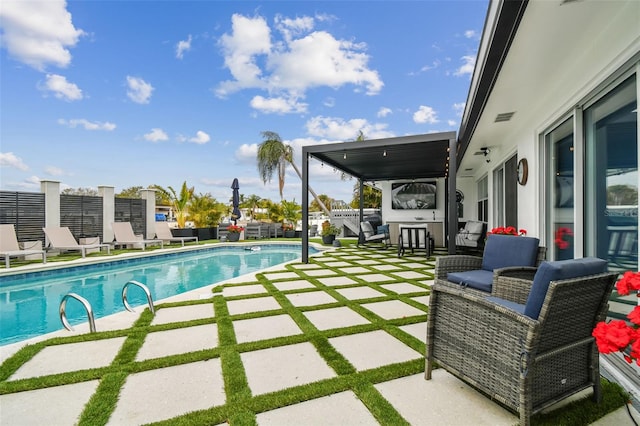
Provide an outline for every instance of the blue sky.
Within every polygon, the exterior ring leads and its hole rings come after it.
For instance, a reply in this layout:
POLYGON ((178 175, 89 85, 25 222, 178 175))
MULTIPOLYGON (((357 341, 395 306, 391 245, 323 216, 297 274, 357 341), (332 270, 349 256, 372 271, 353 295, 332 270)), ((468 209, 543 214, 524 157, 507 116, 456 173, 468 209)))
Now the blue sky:
MULTIPOLYGON (((239 178, 241 193, 279 201, 277 178, 265 186, 257 174, 256 151, 263 131, 274 131, 295 149, 299 163, 302 145, 353 141, 361 130, 366 139, 458 130, 489 1, 119 1, 3 0, 0 10, 1 48, 0 55, 0 189, 39 192, 41 179, 60 181, 62 188, 114 186, 116 192, 128 187, 155 185, 179 187, 184 180, 199 193, 210 193, 220 201, 229 200, 233 178, 239 178)), ((339 174, 311 162, 311 188, 336 199, 350 200, 354 181, 341 181, 339 174)), ((284 199, 301 199, 301 182, 291 168, 286 178, 284 199)))

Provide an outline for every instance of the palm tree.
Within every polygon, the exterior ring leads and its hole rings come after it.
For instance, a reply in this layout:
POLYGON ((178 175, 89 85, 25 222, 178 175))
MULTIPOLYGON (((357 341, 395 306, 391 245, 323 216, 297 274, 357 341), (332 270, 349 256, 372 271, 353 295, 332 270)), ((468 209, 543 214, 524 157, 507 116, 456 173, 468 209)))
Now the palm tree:
MULTIPOLYGON (((273 175, 277 169, 279 184, 279 190, 281 198, 283 197, 283 190, 285 179, 286 165, 291 164, 298 176, 302 179, 301 172, 295 164, 293 157, 293 148, 289 145, 284 143, 277 133, 269 131, 262 131, 262 136, 265 140, 259 145, 257 155, 259 173, 264 183, 270 182, 273 175)), ((311 187, 307 188, 327 216, 330 216, 330 212, 318 197, 311 187)))
POLYGON ((261 199, 258 195, 252 194, 247 197, 244 200, 241 204, 241 207, 246 208, 248 209, 252 220, 255 220, 255 211, 259 206, 261 199))
POLYGON ((182 186, 179 194, 170 186, 166 189, 154 184, 154 188, 161 192, 163 197, 165 197, 169 199, 174 210, 178 228, 184 228, 185 226, 188 214, 187 208, 193 196, 194 188, 188 188, 185 180, 182 186))

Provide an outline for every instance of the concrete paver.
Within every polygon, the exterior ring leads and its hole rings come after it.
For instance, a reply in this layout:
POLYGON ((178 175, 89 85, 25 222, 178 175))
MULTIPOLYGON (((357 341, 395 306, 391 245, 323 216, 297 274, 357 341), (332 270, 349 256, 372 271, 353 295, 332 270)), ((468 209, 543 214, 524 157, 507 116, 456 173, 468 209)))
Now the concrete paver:
POLYGON ((347 327, 356 325, 369 324, 369 321, 354 311, 347 307, 339 307, 307 312, 302 313, 314 324, 314 326, 320 330, 324 330, 347 327))
POLYGON ((149 359, 156 358, 214 348, 218 345, 217 324, 207 324, 205 325, 187 327, 170 330, 152 332, 147 335, 143 344, 137 354, 136 359, 139 361, 149 359))
POLYGON ((301 334, 302 332, 290 316, 286 315, 276 315, 272 316, 234 321, 233 324, 237 342, 240 343, 263 340, 279 337, 301 334))
POLYGON ((366 303, 361 306, 373 312, 379 316, 387 320, 392 319, 412 316, 421 315, 426 315, 426 313, 401 301, 394 300, 392 301, 366 303))

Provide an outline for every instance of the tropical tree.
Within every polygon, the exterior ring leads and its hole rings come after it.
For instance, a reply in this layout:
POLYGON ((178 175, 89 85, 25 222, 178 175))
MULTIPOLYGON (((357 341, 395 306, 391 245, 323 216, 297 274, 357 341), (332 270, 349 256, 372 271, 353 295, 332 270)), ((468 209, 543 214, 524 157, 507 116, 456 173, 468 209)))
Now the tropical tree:
MULTIPOLYGON (((363 208, 380 208, 382 200, 382 193, 379 189, 372 187, 368 185, 364 185, 364 189, 363 192, 364 196, 364 200, 363 208)), ((359 208, 360 198, 360 183, 355 183, 353 191, 353 197, 350 206, 355 209, 359 208)))
MULTIPOLYGON (((333 200, 332 198, 325 194, 322 194, 318 195, 318 199, 320 199, 325 206, 329 206, 329 210, 333 200)), ((321 211, 320 205, 319 205, 315 199, 310 203, 309 210, 310 211, 321 211)))
POLYGON ((252 194, 247 197, 244 200, 240 205, 240 207, 245 208, 249 210, 249 214, 253 221, 254 219, 255 221, 255 210, 260 207, 259 206, 260 202, 262 199, 258 195, 252 194))
POLYGON ((116 198, 121 198, 140 199, 141 197, 141 190, 144 188, 141 186, 134 186, 127 188, 123 189, 120 193, 116 194, 115 195, 116 198))
MULTIPOLYGON (((263 131, 261 134, 264 140, 258 147, 257 157, 259 174, 264 184, 271 181, 273 175, 277 170, 279 185, 279 192, 282 199, 283 195, 283 190, 285 179, 286 167, 290 163, 301 180, 302 178, 301 172, 295 164, 293 156, 293 148, 289 145, 284 143, 281 138, 277 133, 269 131, 263 131)), ((327 216, 331 215, 326 206, 319 199, 315 192, 309 187, 309 191, 327 216)))
POLYGON ((60 192, 62 193, 60 194, 69 195, 93 196, 97 196, 99 195, 97 190, 93 188, 89 187, 82 187, 78 188, 66 188, 60 192))
POLYGON ((284 221, 289 224, 295 226, 298 220, 302 218, 301 210, 301 206, 293 200, 293 201, 282 200, 280 204, 281 204, 281 210, 284 221))
POLYGON ((153 188, 163 193, 163 196, 170 200, 170 204, 173 208, 177 223, 179 228, 184 228, 185 226, 188 215, 188 207, 194 192, 194 187, 188 188, 185 180, 178 194, 171 185, 166 189, 155 184, 153 188))
POLYGON ((217 201, 209 192, 205 194, 194 194, 189 205, 189 219, 193 221, 196 227, 209 227, 217 225, 226 209, 226 205, 217 201))

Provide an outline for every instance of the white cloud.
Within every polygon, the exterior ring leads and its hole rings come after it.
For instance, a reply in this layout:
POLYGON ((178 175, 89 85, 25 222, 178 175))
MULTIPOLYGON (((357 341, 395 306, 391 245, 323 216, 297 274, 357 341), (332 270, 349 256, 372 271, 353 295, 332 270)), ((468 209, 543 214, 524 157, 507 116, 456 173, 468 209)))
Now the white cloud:
POLYGON ((45 167, 45 173, 51 176, 62 176, 70 174, 66 172, 62 169, 54 166, 49 166, 45 167))
POLYGON ((258 95, 253 98, 250 103, 251 107, 264 113, 272 113, 283 114, 295 112, 296 113, 302 113, 307 112, 307 108, 308 104, 304 103, 299 103, 296 98, 290 97, 289 98, 283 97, 264 98, 263 96, 258 95))
POLYGON ((469 39, 477 39, 479 36, 476 30, 467 30, 464 32, 464 36, 469 39))
POLYGON ((192 35, 189 35, 187 40, 182 40, 177 43, 176 48, 176 56, 178 59, 182 59, 184 54, 184 52, 189 51, 191 48, 192 35))
POLYGON ((455 111, 457 116, 461 117, 464 112, 465 106, 466 106, 466 102, 462 102, 460 103, 455 103, 453 104, 453 108, 455 111))
POLYGON ((105 122, 101 122, 97 121, 93 122, 85 119, 73 119, 67 120, 63 119, 59 119, 58 122, 59 124, 64 125, 70 128, 82 127, 86 130, 96 130, 113 131, 116 127, 115 123, 105 122))
POLYGON ((457 125, 457 122, 454 120, 448 120, 447 123, 450 127, 453 127, 457 125))
MULTIPOLYGON (((246 17, 235 13, 232 18, 232 31, 222 36, 219 43, 225 58, 225 64, 234 79, 222 82, 216 89, 216 96, 223 97, 240 90, 250 88, 268 91, 271 99, 287 99, 289 103, 273 108, 262 108, 266 112, 295 113, 299 112, 299 104, 290 100, 304 98, 306 90, 314 87, 323 86, 338 88, 348 84, 356 85, 356 89, 365 88, 367 94, 372 95, 379 93, 384 85, 377 72, 367 67, 369 57, 364 51, 367 45, 346 40, 338 40, 326 31, 313 31, 315 20, 322 21, 318 18, 302 17, 290 19, 277 16, 276 21, 276 28, 282 35, 282 39, 272 41, 272 31, 263 17, 246 17)), ((258 107, 265 107, 264 98, 258 98, 254 104, 258 107)))
POLYGON ((137 77, 127 76, 127 84, 128 88, 127 95, 133 102, 141 104, 148 104, 154 89, 152 85, 146 82, 142 79, 137 77))
POLYGON ((59 67, 67 67, 71 61, 71 55, 68 48, 76 45, 80 37, 85 34, 81 29, 76 29, 73 24, 71 15, 66 9, 66 0, 49 0, 47 1, 3 1, 0 10, 0 23, 2 31, 2 45, 7 48, 10 55, 19 61, 41 71, 49 64, 59 67))
POLYGON ((189 142, 192 142, 198 144, 205 144, 210 141, 210 136, 206 133, 200 130, 196 132, 196 136, 193 137, 189 139, 189 142))
POLYGON ((461 58, 464 63, 454 73, 454 75, 459 76, 467 75, 471 76, 473 72, 475 65, 476 57, 468 55, 461 58))
POLYGON ((432 107, 421 105, 417 111, 413 115, 413 119, 415 123, 423 124, 426 123, 431 124, 435 124, 439 122, 436 111, 432 107))
POLYGON ((252 144, 242 144, 235 152, 235 156, 237 160, 241 163, 248 164, 252 164, 250 163, 256 164, 258 146, 257 142, 252 144))
POLYGON ((361 131, 363 132, 365 139, 375 139, 395 136, 392 132, 386 130, 388 124, 378 123, 370 123, 365 119, 353 119, 346 121, 340 118, 332 117, 316 116, 307 121, 305 126, 309 135, 316 137, 321 137, 341 141, 351 141, 356 139, 361 131))
POLYGON ((392 113, 392 110, 389 108, 385 107, 381 107, 378 111, 377 113, 377 117, 385 117, 392 113))
POLYGON ((26 189, 33 189, 40 188, 41 183, 41 179, 37 176, 34 175, 30 177, 25 179, 20 183, 17 184, 17 186, 26 189))
POLYGON ((331 108, 335 106, 335 98, 331 97, 328 97, 323 101, 323 105, 331 108))
POLYGON ((168 136, 162 129, 158 128, 153 128, 150 132, 144 135, 143 138, 148 141, 154 142, 166 141, 169 139, 168 136))
POLYGON ((15 168, 26 172, 29 168, 23 161, 20 157, 18 157, 12 152, 8 152, 4 153, 0 152, 0 167, 6 167, 15 168))
POLYGON ((71 101, 81 100, 83 97, 82 90, 76 85, 67 81, 65 76, 54 74, 47 74, 45 85, 39 89, 52 92, 56 98, 71 101))

